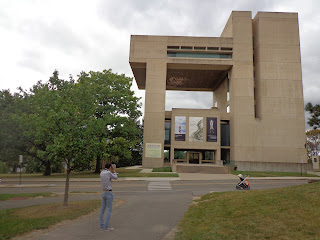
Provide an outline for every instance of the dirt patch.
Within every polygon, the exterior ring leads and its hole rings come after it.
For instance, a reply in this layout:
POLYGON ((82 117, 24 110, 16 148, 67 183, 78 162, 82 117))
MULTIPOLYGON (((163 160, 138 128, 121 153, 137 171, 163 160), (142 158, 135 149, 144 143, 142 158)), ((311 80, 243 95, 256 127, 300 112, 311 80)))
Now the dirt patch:
MULTIPOLYGON (((58 216, 62 214, 64 215, 68 215, 70 213, 75 210, 81 210, 83 207, 84 202, 72 202, 67 205, 69 206, 64 206, 60 203, 48 205, 38 205, 29 207, 16 212, 15 213, 14 215, 24 218, 38 218, 49 217, 58 216)), ((116 207, 120 206, 120 205, 124 204, 125 200, 115 200, 113 205, 116 207)))
MULTIPOLYGON (((96 210, 86 215, 83 215, 76 219, 70 220, 64 220, 54 225, 53 225, 46 229, 36 229, 28 233, 23 234, 19 236, 14 237, 10 240, 32 240, 37 239, 41 236, 44 236, 44 234, 48 234, 51 231, 58 229, 67 225, 75 224, 76 223, 88 218, 97 217, 99 213, 99 209, 96 210)), ((123 200, 115 199, 113 203, 113 208, 116 208, 124 204, 127 201, 123 200)), ((61 203, 60 206, 61 208, 61 203)))
POLYGON ((28 197, 24 197, 20 196, 22 197, 13 197, 7 200, 25 200, 30 198, 28 197))

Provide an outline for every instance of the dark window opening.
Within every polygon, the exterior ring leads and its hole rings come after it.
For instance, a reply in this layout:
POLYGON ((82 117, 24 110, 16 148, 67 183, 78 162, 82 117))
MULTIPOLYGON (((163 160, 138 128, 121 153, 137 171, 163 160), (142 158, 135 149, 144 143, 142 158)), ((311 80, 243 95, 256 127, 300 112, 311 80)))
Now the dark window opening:
POLYGON ((232 58, 232 54, 227 54, 213 53, 205 52, 201 53, 195 52, 169 52, 168 50, 167 55, 169 57, 177 57, 194 58, 208 58, 225 59, 230 59, 232 58))
POLYGON ((219 50, 219 47, 207 47, 207 50, 219 50))
POLYGON ((194 50, 206 50, 206 47, 194 47, 194 50))
POLYGON ((170 120, 166 120, 165 123, 165 137, 164 144, 170 144, 171 142, 171 122, 170 120))
POLYGON ((178 46, 167 46, 167 49, 180 49, 180 47, 178 46))
POLYGON ((232 48, 221 47, 221 50, 228 51, 232 51, 234 49, 232 48))
POLYGON ((230 127, 229 122, 221 122, 221 146, 230 146, 230 127))
POLYGON ((194 48, 191 46, 181 46, 181 49, 186 50, 192 50, 194 48))

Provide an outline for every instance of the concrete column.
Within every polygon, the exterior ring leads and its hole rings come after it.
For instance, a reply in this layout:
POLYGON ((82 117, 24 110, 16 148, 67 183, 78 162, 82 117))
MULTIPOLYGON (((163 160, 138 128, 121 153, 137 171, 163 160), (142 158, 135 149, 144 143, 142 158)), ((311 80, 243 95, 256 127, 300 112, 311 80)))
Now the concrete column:
POLYGON ((163 167, 164 132, 165 124, 165 103, 166 83, 166 79, 167 65, 165 60, 153 59, 148 59, 147 63, 146 72, 145 105, 144 128, 144 137, 143 158, 142 163, 143 167, 148 167, 152 168, 157 167, 163 167), (149 150, 145 148, 147 143, 161 144, 161 152, 160 156, 149 157, 145 155, 149 150))

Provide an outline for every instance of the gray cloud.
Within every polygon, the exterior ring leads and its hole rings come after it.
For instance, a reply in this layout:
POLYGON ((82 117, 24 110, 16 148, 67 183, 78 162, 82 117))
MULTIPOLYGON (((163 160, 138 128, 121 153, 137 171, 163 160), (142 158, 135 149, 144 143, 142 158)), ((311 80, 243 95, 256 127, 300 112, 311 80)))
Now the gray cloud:
MULTIPOLYGON (((316 0, 240 0, 200 0, 160 0, 156 1, 144 0, 121 0, 115 1, 107 0, 93 0, 89 3, 80 1, 71 1, 47 0, 47 2, 37 1, 31 1, 27 3, 23 1, 1 1, 0 6, 0 35, 11 38, 16 47, 11 46, 7 53, 18 48, 22 51, 15 55, 16 60, 4 61, 0 63, 14 62, 16 63, 8 66, 8 73, 2 70, 0 78, 13 79, 20 79, 18 72, 26 79, 28 74, 33 77, 42 75, 42 79, 48 79, 52 72, 56 68, 67 77, 71 73, 76 76, 81 70, 90 71, 88 70, 100 71, 106 68, 112 68, 114 72, 123 73, 129 76, 133 76, 128 62, 129 53, 130 35, 134 34, 153 35, 200 36, 219 37, 230 15, 232 10, 252 11, 253 18, 257 11, 282 11, 299 12, 303 82, 305 103, 310 101, 314 104, 320 103, 320 82, 317 78, 320 74, 320 50, 317 40, 320 36, 320 15, 316 14, 320 9, 320 1, 316 0), (54 10, 47 6, 55 6, 54 10), (31 72, 36 72, 32 76, 31 72)), ((182 93, 168 91, 166 99, 166 108, 178 107, 207 108, 212 107, 212 97, 203 97, 203 92, 186 92, 182 93)), ((144 97, 144 91, 139 91, 135 85, 133 88, 138 96, 144 97)), ((39 79, 30 79, 30 86, 39 79)), ((8 59, 13 56, 0 56, 8 59)))
POLYGON ((213 105, 213 96, 212 92, 206 92, 184 91, 167 91, 166 94, 166 110, 170 110, 173 108, 182 108, 203 109, 208 109, 212 107, 213 105))
POLYGON ((49 24, 45 22, 38 19, 30 19, 20 23, 17 27, 19 32, 20 32, 33 41, 41 45, 50 48, 54 48, 60 51, 62 51, 68 54, 71 54, 75 52, 86 52, 90 47, 86 44, 84 36, 82 36, 73 31, 71 27, 67 25, 61 20, 57 20, 49 24))

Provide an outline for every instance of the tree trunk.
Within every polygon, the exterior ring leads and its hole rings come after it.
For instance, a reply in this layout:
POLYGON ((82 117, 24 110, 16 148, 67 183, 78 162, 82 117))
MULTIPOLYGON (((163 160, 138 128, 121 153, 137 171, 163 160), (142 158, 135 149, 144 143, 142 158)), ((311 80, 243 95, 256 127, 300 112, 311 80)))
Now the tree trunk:
POLYGON ((65 188, 64 201, 63 205, 66 206, 68 205, 68 200, 69 186, 69 182, 71 170, 69 166, 68 165, 66 179, 65 188))
POLYGON ((100 174, 101 166, 101 156, 102 155, 98 154, 96 162, 96 168, 94 173, 96 174, 100 174))
POLYGON ((45 164, 45 170, 43 174, 44 176, 48 176, 51 175, 51 162, 50 161, 46 161, 45 164))

